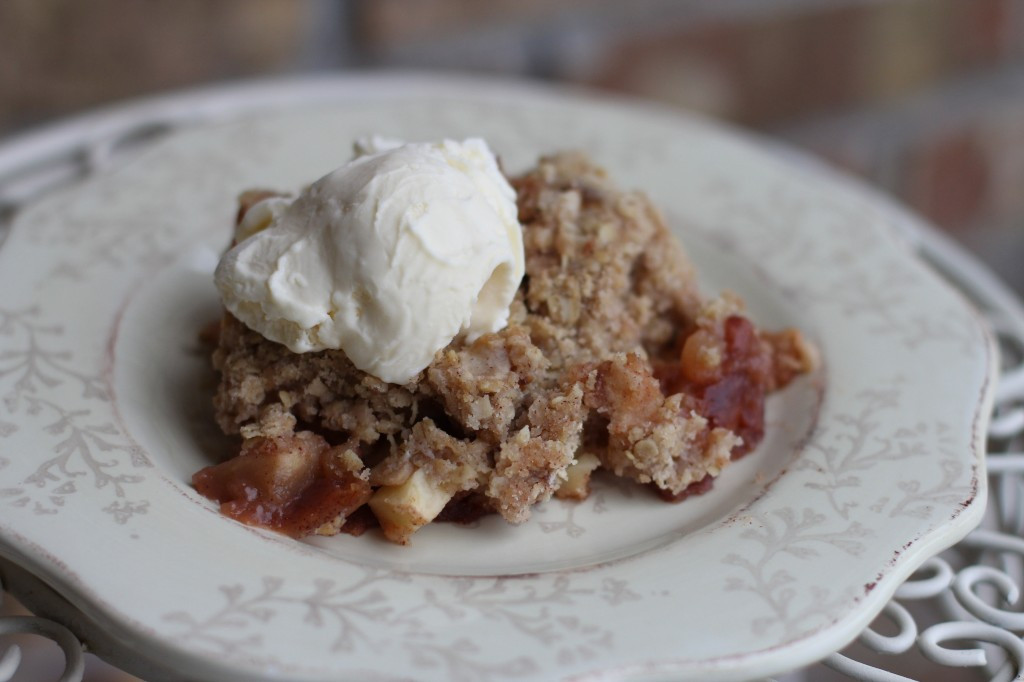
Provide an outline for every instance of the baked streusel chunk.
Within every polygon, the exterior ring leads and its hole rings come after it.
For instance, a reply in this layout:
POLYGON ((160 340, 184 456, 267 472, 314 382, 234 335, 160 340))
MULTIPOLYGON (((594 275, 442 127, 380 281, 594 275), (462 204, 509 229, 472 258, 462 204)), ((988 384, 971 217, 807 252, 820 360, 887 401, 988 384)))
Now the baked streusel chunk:
MULTIPOLYGON (((214 401, 217 421, 224 432, 241 436, 238 456, 194 474, 194 485, 232 518, 296 535, 360 532, 377 522, 387 538, 400 544, 431 520, 467 520, 493 511, 515 524, 529 519, 531 506, 555 496, 574 499, 586 498, 591 473, 599 468, 650 486, 671 501, 706 490, 729 461, 753 449, 763 436, 764 396, 814 367, 814 352, 797 331, 765 332, 754 328, 735 295, 706 299, 698 292, 693 265, 644 194, 618 190, 601 170, 581 154, 565 153, 542 159, 534 170, 514 179, 527 268, 506 328, 470 343, 458 338, 436 355, 431 365, 404 385, 389 384, 355 368, 341 350, 297 354, 251 330, 227 313, 222 321, 212 361, 221 378, 214 401)), ((240 216, 266 192, 243 194, 240 216)))

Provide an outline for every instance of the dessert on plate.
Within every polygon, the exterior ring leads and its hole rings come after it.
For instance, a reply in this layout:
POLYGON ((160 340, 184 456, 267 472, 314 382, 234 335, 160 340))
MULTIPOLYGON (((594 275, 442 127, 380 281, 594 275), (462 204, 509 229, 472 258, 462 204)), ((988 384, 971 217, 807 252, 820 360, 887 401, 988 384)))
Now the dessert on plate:
POLYGON ((387 539, 402 544, 431 521, 469 521, 494 512, 513 524, 528 520, 532 506, 551 498, 584 499, 595 471, 635 480, 672 502, 707 490, 729 461, 750 452, 764 436, 764 397, 815 367, 814 351, 797 330, 767 331, 756 328, 736 296, 704 297, 698 289, 694 267, 646 195, 617 188, 604 171, 579 152, 545 156, 527 173, 507 180, 483 140, 408 144, 376 138, 357 144, 357 158, 292 197, 272 191, 250 191, 241 196, 234 242, 215 274, 226 310, 216 333, 213 363, 221 378, 213 401, 219 426, 240 439, 238 453, 193 475, 193 485, 232 518, 297 536, 362 532, 378 524, 387 539))

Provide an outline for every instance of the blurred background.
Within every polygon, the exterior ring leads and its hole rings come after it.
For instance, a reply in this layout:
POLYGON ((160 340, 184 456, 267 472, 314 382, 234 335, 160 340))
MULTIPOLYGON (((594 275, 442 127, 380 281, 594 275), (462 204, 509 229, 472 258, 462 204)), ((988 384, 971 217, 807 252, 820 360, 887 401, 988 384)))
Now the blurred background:
MULTIPOLYGON (((988 262, 1012 286, 1024 294, 1024 0, 360 0, 0 0, 0 139, 57 118, 127 98, 228 80, 330 70, 405 68, 483 72, 575 84, 641 97, 728 121, 788 142, 860 177, 912 207, 988 262)), ((127 680, 93 663, 88 680, 127 680)))
POLYGON ((232 79, 340 69, 410 68, 488 72, 577 84, 643 97, 733 122, 786 140, 862 177, 905 202, 985 258, 1017 291, 1024 291, 1024 11, 1024 0, 451 0, 90 0, 0 0, 0 137, 70 113, 135 96, 232 79))

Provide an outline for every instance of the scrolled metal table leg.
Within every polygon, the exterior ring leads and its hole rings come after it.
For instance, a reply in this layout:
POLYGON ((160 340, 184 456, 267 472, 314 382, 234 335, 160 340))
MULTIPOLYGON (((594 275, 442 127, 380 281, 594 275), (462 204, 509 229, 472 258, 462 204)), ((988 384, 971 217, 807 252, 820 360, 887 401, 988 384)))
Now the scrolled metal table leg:
MULTIPOLYGON (((85 673, 84 647, 75 635, 66 627, 52 620, 30 616, 1 616, 0 621, 0 636, 18 634, 36 635, 53 641, 62 650, 65 660, 64 670, 58 682, 81 682, 85 673)), ((8 682, 13 679, 22 662, 21 649, 16 645, 11 645, 4 650, 0 648, 0 682, 8 682)), ((2 575, 0 575, 0 606, 2 606, 5 595, 2 575)))

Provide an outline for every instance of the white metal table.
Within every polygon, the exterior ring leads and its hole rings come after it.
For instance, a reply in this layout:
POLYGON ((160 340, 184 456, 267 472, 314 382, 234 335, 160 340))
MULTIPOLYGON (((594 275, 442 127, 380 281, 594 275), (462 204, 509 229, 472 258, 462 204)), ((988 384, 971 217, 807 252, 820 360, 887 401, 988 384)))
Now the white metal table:
MULTIPOLYGON (((1024 310, 1015 295, 979 262, 931 228, 882 199, 874 199, 891 209, 893 221, 919 255, 969 298, 990 322, 1002 352, 1002 367, 989 434, 990 498, 984 525, 945 553, 928 561, 908 582, 901 586, 876 623, 890 621, 883 632, 865 629, 849 656, 835 653, 810 669, 791 672, 781 680, 821 679, 825 665, 845 677, 872 682, 912 679, 891 671, 915 669, 906 659, 917 656, 950 671, 943 679, 1024 679, 1024 612, 1015 609, 1024 580, 1024 310)), ((0 146, 0 246, 17 211, 46 194, 119 162, 175 129, 292 105, 299 98, 307 102, 328 102, 342 98, 342 83, 329 77, 217 87, 146 100, 82 116, 20 137, 0 146)), ((4 647, 3 635, 33 633, 52 640, 63 650, 66 660, 61 682, 81 681, 84 668, 83 651, 94 650, 109 654, 109 643, 102 643, 102 634, 78 629, 72 617, 61 622, 26 616, 0 617, 0 682, 16 679, 21 658, 17 646, 4 647)), ((13 565, 0 561, 0 586, 30 605, 58 596, 13 565)), ((797 164, 818 163, 784 148, 776 149, 797 164)), ((146 675, 145 665, 130 672, 146 675)), ((112 655, 115 663, 129 659, 112 655)), ((822 166, 816 172, 832 173, 822 166)))

